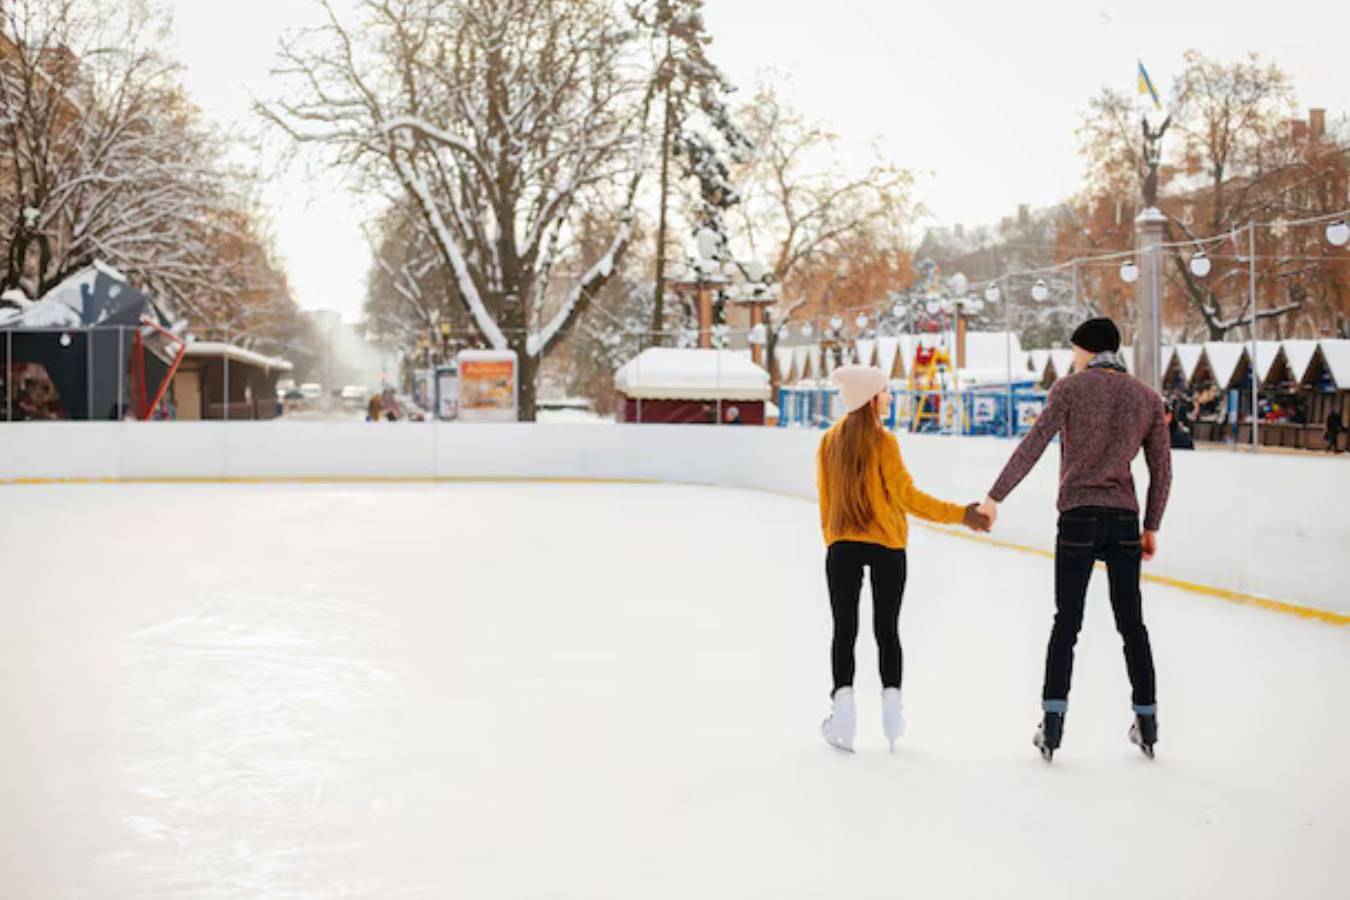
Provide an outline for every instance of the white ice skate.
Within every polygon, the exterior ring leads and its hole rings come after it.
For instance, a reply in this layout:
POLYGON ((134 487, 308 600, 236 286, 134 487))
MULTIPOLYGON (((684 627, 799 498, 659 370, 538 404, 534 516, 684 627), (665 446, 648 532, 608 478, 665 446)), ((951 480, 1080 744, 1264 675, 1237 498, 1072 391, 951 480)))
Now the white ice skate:
POLYGON ((884 688, 882 694, 882 705, 883 729, 890 746, 891 752, 894 753, 896 741, 905 733, 905 723, 900 690, 896 688, 884 688))
POLYGON ((839 749, 853 753, 853 742, 856 731, 856 709, 852 687, 841 687, 833 694, 831 715, 821 722, 821 732, 826 742, 839 749))

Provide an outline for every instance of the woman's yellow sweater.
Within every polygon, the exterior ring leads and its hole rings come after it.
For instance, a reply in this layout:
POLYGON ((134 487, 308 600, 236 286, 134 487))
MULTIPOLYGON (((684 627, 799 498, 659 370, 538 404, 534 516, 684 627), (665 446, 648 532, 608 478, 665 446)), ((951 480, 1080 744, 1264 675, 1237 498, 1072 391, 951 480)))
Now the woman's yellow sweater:
POLYGON ((834 533, 830 526, 832 497, 827 487, 824 469, 824 449, 835 436, 839 427, 837 423, 823 437, 817 453, 817 479, 821 524, 827 545, 846 540, 878 544, 893 549, 903 549, 907 546, 908 526, 906 513, 911 513, 923 519, 946 524, 957 524, 963 521, 965 509, 962 505, 941 501, 917 489, 903 462, 896 437, 888 433, 882 442, 876 459, 867 469, 867 490, 873 513, 872 521, 864 532, 834 533))

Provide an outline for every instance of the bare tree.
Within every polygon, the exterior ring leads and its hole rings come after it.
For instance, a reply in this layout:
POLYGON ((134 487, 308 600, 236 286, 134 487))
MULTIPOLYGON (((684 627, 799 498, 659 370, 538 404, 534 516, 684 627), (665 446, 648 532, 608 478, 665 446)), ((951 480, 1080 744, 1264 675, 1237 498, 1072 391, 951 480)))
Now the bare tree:
POLYGON ((248 203, 250 184, 224 171, 222 144, 200 122, 177 82, 176 66, 160 53, 169 22, 152 4, 119 4, 106 0, 15 0, 0 5, 0 229, 6 252, 3 285, 38 297, 71 273, 98 258, 122 270, 128 277, 200 322, 238 311, 229 307, 261 283, 259 273, 240 266, 258 261, 258 254, 237 252, 239 239, 257 240, 248 203))
POLYGON ((324 0, 325 25, 282 41, 280 75, 289 82, 291 93, 259 110, 299 142, 319 145, 334 163, 358 172, 366 189, 405 199, 417 210, 477 334, 492 347, 515 350, 519 359, 521 418, 534 418, 536 368, 597 290, 610 278, 631 237, 631 212, 641 173, 642 80, 627 69, 625 55, 634 37, 607 0, 362 0, 359 23, 344 23, 324 0), (550 303, 545 293, 553 260, 574 231, 578 207, 601 198, 624 212, 604 250, 574 280, 561 299, 550 303))
POLYGON ((795 313, 814 302, 828 304, 835 295, 808 289, 819 284, 819 264, 860 251, 895 264, 895 254, 905 249, 904 228, 919 211, 911 201, 912 174, 889 163, 877 162, 861 173, 847 173, 837 159, 838 137, 825 126, 802 119, 772 88, 763 87, 737 116, 754 151, 731 173, 742 199, 728 214, 731 241, 764 261, 774 278, 783 285, 783 299, 766 333, 766 354, 769 359, 795 313))

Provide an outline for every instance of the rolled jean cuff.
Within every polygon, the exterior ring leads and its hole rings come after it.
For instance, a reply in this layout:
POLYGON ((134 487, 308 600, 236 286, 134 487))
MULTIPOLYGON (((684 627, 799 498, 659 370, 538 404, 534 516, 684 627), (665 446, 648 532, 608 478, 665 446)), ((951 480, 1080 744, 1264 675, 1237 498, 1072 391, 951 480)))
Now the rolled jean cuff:
POLYGON ((1066 714, 1067 710, 1067 699, 1045 699, 1042 704, 1044 712, 1051 713, 1066 714))
POLYGON ((1156 702, 1151 704, 1134 704, 1133 709, 1136 715, 1156 715, 1157 711, 1157 706, 1156 702))

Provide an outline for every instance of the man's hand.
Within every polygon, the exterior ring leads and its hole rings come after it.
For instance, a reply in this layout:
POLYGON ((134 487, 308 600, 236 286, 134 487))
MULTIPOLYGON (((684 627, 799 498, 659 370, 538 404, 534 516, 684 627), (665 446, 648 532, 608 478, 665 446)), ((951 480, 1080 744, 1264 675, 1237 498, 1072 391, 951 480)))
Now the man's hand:
POLYGON ((980 506, 974 503, 970 503, 965 507, 963 523, 966 527, 979 532, 989 532, 992 526, 992 522, 990 518, 980 511, 980 506))
POLYGON ((1157 535, 1157 531, 1146 531, 1142 531, 1141 540, 1142 558, 1146 561, 1152 560, 1156 555, 1158 546, 1157 535))
POLYGON ((999 504, 990 497, 986 496, 983 502, 979 505, 978 509, 980 513, 988 518, 990 529, 996 523, 998 514, 998 508, 999 504))

